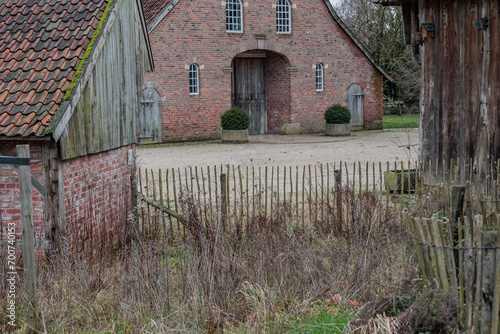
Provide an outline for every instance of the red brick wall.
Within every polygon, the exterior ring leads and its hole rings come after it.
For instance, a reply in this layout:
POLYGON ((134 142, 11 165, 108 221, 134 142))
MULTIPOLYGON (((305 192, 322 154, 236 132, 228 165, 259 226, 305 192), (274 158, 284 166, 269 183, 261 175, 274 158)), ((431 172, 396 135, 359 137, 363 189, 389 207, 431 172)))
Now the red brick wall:
POLYGON ((91 250, 98 251, 103 247, 116 243, 121 235, 132 210, 130 177, 132 170, 132 166, 128 164, 128 150, 132 148, 135 157, 135 145, 132 145, 96 154, 63 161, 65 218, 65 232, 69 239, 71 244, 77 251, 84 252, 91 250))
POLYGON ((268 133, 275 134, 279 134, 281 131, 281 127, 286 123, 290 123, 291 117, 291 113, 290 104, 291 100, 290 89, 290 77, 286 69, 289 65, 288 61, 283 57, 276 53, 268 52, 266 58, 266 65, 267 83, 266 81, 267 97, 268 133))
MULTIPOLYGON (((128 150, 132 148, 135 157, 135 145, 61 162, 62 163, 64 190, 65 222, 63 223, 70 246, 79 251, 98 251, 106 245, 113 245, 121 235, 132 210, 130 177, 132 170, 132 166, 128 164, 128 150)), ((1 236, 4 241, 7 237, 7 228, 11 222, 16 225, 16 238, 20 241, 22 232, 21 215, 21 208, 18 173, 11 165, 0 165, 0 206, 1 236)), ((33 189, 33 210, 35 237, 36 246, 38 255, 44 256, 46 248, 52 248, 46 222, 50 219, 48 209, 51 204, 45 204, 54 198, 45 198, 33 189)), ((43 143, 38 144, 30 142, 32 173, 45 188, 46 194, 51 192, 46 188, 48 173, 44 169, 43 161, 48 158, 49 147, 44 150, 43 143)), ((15 157, 15 144, 2 144, 15 157)), ((52 177, 52 182, 57 182, 57 172, 52 177)))
MULTIPOLYGON (((7 237, 7 228, 15 224, 16 239, 21 240, 22 227, 21 220, 21 206, 18 171, 13 166, 0 164, 0 219, 2 230, 1 236, 4 241, 7 237)), ((33 189, 33 212, 35 240, 39 255, 43 253, 43 242, 45 239, 45 221, 44 217, 45 211, 45 205, 43 196, 37 191, 33 189)), ((42 161, 42 143, 38 144, 30 144, 31 171, 34 176, 44 185, 44 177, 42 161)), ((15 144, 7 143, 1 143, 2 147, 8 150, 11 156, 17 156, 15 144)))
MULTIPOLYGON (((250 50, 260 49, 282 54, 289 66, 298 68, 298 72, 281 72, 281 76, 290 78, 290 109, 284 113, 289 113, 291 122, 300 122, 302 130, 308 132, 320 132, 324 130, 324 110, 333 103, 346 104, 348 87, 356 81, 364 90, 365 128, 377 128, 381 126, 382 112, 382 95, 381 76, 332 18, 324 2, 320 0, 295 0, 289 2, 298 7, 292 9, 292 34, 275 34, 275 0, 258 0, 248 1, 248 6, 243 7, 243 33, 226 33, 225 20, 225 6, 221 2, 181 0, 166 17, 150 34, 156 68, 154 72, 146 74, 145 83, 158 90, 162 98, 163 139, 167 141, 220 138, 220 115, 231 106, 231 74, 222 72, 223 67, 231 67, 232 61, 237 54, 250 50), (199 64, 200 95, 189 96, 188 67, 194 63, 199 64), (320 62, 325 64, 323 92, 315 92, 315 71, 312 66, 320 62), (256 39, 256 35, 266 35, 266 40, 256 39)), ((275 132, 285 118, 276 117, 275 102, 280 99, 268 94, 268 114, 269 132, 275 132)), ((274 88, 269 85, 268 92, 274 88)), ((267 73, 271 78, 274 73, 267 73)), ((278 91, 282 88, 276 85, 278 91)))

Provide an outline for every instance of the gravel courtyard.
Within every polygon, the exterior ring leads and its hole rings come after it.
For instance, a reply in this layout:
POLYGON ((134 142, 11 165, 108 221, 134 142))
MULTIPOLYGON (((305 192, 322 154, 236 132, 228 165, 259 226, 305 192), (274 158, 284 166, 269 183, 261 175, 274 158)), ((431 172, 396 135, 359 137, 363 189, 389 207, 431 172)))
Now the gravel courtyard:
POLYGON ((350 137, 343 137, 339 138, 316 135, 303 135, 291 136, 271 135, 251 136, 249 144, 224 144, 218 141, 166 144, 151 146, 138 146, 137 150, 138 160, 138 167, 156 169, 181 168, 192 166, 211 166, 224 164, 248 166, 298 166, 323 163, 344 162, 351 166, 354 162, 374 162, 415 161, 418 157, 418 150, 419 136, 418 129, 393 131, 369 131, 353 132, 350 137))

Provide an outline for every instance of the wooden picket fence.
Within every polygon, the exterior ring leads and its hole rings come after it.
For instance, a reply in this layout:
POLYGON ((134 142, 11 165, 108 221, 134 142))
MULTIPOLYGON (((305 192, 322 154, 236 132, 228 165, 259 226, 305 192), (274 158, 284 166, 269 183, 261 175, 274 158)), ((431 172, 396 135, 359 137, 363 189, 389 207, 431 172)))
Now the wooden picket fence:
MULTIPOLYGON (((186 229, 191 219, 202 222, 200 226, 231 226, 248 233, 249 225, 258 223, 257 217, 278 221, 283 228, 295 228, 326 221, 335 212, 346 225, 353 221, 354 210, 363 211, 363 195, 367 192, 384 204, 385 213, 378 215, 382 220, 386 213, 403 212, 408 209, 412 214, 402 213, 402 221, 406 222, 408 231, 413 238, 416 253, 423 277, 456 297, 459 301, 460 316, 468 333, 497 333, 499 325, 500 297, 500 246, 496 230, 500 223, 491 219, 500 216, 500 207, 498 199, 498 169, 488 174, 479 174, 472 168, 456 168, 453 162, 419 165, 415 163, 355 163, 350 165, 342 162, 315 165, 278 167, 232 166, 193 167, 161 170, 139 169, 137 175, 138 186, 137 229, 143 239, 158 240, 185 248, 192 232, 186 229), (357 199, 356 205, 345 202, 357 199)), ((153 264, 166 271, 168 281, 169 273, 168 260, 166 265, 153 264)), ((177 252, 181 270, 187 265, 177 252)))
MULTIPOLYGON (((476 215, 472 220, 465 217, 456 222, 435 217, 431 218, 415 218, 405 213, 405 222, 413 239, 421 272, 426 279, 434 282, 445 291, 454 294, 459 302, 460 317, 467 333, 498 333, 499 329, 500 295, 500 240, 498 236, 498 231, 484 231, 485 223, 482 215, 476 215)), ((497 216, 496 227, 500 228, 500 216, 497 216)))
POLYGON ((357 162, 349 165, 345 162, 297 166, 223 166, 193 167, 160 170, 138 169, 138 194, 143 203, 138 208, 141 228, 159 223, 157 217, 161 208, 169 210, 168 223, 170 230, 180 230, 181 226, 176 218, 188 216, 186 202, 187 198, 197 203, 199 218, 203 220, 222 221, 227 224, 237 221, 250 224, 251 217, 262 216, 274 219, 279 218, 286 225, 302 225, 325 219, 329 205, 335 204, 337 191, 352 191, 356 196, 366 191, 376 195, 389 206, 397 210, 402 210, 411 202, 430 194, 444 201, 441 210, 452 206, 451 189, 456 183, 467 184, 466 203, 470 212, 481 212, 485 216, 491 206, 499 214, 498 195, 498 187, 496 179, 497 170, 487 175, 480 175, 472 168, 457 168, 452 161, 448 163, 429 163, 421 166, 415 162, 375 163, 363 163, 357 162))

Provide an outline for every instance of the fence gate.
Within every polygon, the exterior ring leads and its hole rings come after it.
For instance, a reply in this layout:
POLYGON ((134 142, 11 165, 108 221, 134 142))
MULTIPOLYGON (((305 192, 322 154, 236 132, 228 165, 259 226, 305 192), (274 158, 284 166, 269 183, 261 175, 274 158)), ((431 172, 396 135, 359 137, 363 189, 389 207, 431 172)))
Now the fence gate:
POLYGON ((140 127, 139 140, 140 143, 160 143, 162 140, 162 133, 161 128, 162 124, 161 115, 161 102, 159 93, 154 88, 148 88, 143 91, 141 97, 141 109, 139 115, 139 129, 140 127))

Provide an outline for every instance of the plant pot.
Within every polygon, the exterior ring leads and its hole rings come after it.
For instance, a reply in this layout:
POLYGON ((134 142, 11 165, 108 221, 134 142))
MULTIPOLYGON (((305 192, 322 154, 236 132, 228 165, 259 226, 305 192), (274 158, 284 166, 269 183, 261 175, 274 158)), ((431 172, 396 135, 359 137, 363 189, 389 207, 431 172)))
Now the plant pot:
POLYGON ((410 169, 408 170, 391 170, 384 172, 385 186, 386 190, 393 193, 407 193, 414 192, 416 188, 416 184, 418 181, 418 174, 416 169, 410 169))
POLYGON ((224 130, 223 128, 221 135, 222 142, 233 143, 247 143, 248 141, 249 131, 248 129, 242 130, 224 130))
POLYGON ((348 136, 350 135, 351 125, 349 124, 328 124, 327 122, 326 127, 326 131, 325 131, 327 136, 348 136))

